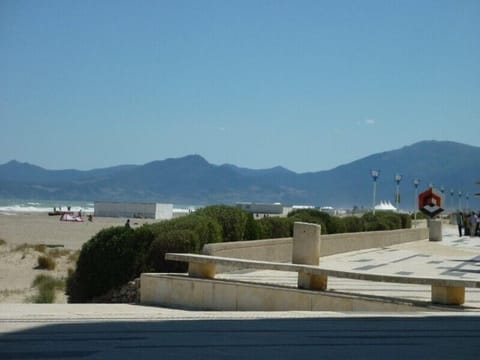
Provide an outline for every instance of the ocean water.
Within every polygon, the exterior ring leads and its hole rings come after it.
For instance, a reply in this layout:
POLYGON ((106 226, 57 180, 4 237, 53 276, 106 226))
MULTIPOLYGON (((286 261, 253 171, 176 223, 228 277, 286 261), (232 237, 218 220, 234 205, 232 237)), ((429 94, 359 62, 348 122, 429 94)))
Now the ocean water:
MULTIPOLYGON (((76 201, 54 200, 24 200, 0 199, 0 214, 29 213, 45 213, 53 211, 55 209, 67 210, 70 205, 70 211, 77 212, 81 210, 83 214, 94 214, 94 201, 76 201)), ((174 204, 174 212, 179 213, 189 213, 203 206, 194 205, 174 204)))
POLYGON ((0 213, 6 214, 11 213, 31 213, 38 212, 40 213, 53 211, 53 208, 65 210, 70 206, 70 210, 76 212, 81 211, 84 213, 94 213, 94 205, 93 201, 74 201, 52 200, 26 200, 0 199, 0 213))

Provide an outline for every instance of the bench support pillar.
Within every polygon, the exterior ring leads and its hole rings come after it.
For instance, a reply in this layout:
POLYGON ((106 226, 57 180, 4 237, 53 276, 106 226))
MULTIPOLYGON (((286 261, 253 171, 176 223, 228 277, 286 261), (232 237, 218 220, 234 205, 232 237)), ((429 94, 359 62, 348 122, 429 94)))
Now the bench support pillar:
POLYGON ((438 286, 432 285, 432 295, 431 297, 432 303, 448 305, 462 305, 465 301, 465 288, 463 287, 438 286))
MULTIPOLYGON (((302 264, 318 266, 319 264, 321 239, 321 225, 298 222, 294 222, 293 246, 292 253, 292 263, 297 264, 302 264)), ((327 286, 327 275, 315 275, 298 272, 298 288, 304 289, 321 290, 326 290, 327 286)))
POLYGON ((327 288, 328 280, 328 276, 326 275, 315 275, 299 272, 298 275, 298 288, 302 289, 319 290, 326 290, 327 288))
POLYGON ((201 263, 189 262, 188 270, 189 276, 193 277, 214 279, 213 278, 215 277, 216 273, 216 266, 215 264, 207 263, 201 263))

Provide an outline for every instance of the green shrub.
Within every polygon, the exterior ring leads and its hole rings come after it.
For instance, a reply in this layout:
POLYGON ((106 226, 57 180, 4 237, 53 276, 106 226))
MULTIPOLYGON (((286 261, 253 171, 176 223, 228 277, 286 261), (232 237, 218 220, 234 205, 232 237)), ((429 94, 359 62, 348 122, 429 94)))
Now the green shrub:
POLYGON ((249 213, 248 215, 247 213, 247 219, 245 227, 244 239, 247 240, 255 240, 260 238, 260 235, 261 231, 259 223, 254 219, 253 214, 249 213))
POLYGON ((220 205, 214 205, 196 211, 197 215, 203 215, 211 218, 218 222, 222 229, 222 242, 229 242, 240 241, 244 239, 246 225, 248 217, 246 212, 238 208, 230 206, 220 205))
POLYGON ((205 244, 210 243, 217 243, 222 241, 222 229, 216 220, 207 216, 200 214, 194 213, 189 215, 168 221, 161 222, 150 225, 152 233, 156 236, 162 233, 169 232, 173 230, 190 230, 197 234, 198 240, 195 247, 196 251, 200 251, 205 244))
POLYGON ((379 211, 374 215, 371 213, 367 213, 362 216, 362 219, 364 222, 365 231, 370 231, 391 230, 400 229, 404 227, 409 228, 412 223, 406 220, 404 215, 392 212, 383 211, 379 211))
POLYGON ((331 216, 328 220, 327 226, 327 230, 328 234, 332 234, 345 233, 347 232, 346 224, 343 218, 340 218, 335 216, 331 216))
POLYGON ((293 233, 293 223, 290 218, 272 217, 267 217, 260 219, 257 223, 259 227, 260 239, 269 239, 278 238, 291 237, 293 233))
POLYGON ((401 228, 406 229, 408 229, 412 227, 412 218, 407 214, 400 214, 401 222, 401 228))
POLYGON ((327 213, 314 209, 299 209, 301 210, 296 210, 288 214, 288 218, 293 222, 303 222, 312 223, 316 224, 321 225, 321 233, 326 234, 333 233, 330 231, 334 230, 336 223, 332 223, 332 217, 327 213))
POLYGON ((165 254, 171 252, 189 253, 194 251, 197 243, 198 243, 198 235, 190 230, 173 230, 168 232, 164 232, 156 235, 155 240, 151 243, 146 260, 149 272, 187 272, 188 264, 181 262, 165 260, 165 254))
POLYGON ((56 262, 55 261, 52 257, 48 256, 46 256, 40 255, 37 260, 38 263, 37 267, 38 269, 49 270, 54 270, 56 266, 56 262))
POLYGON ((214 219, 201 215, 192 214, 181 218, 145 225, 134 230, 121 226, 102 230, 83 245, 78 258, 75 271, 71 272, 67 279, 67 293, 69 302, 88 302, 112 289, 122 285, 146 271, 162 271, 164 266, 156 262, 161 255, 161 251, 174 252, 198 252, 205 243, 221 241, 221 227, 214 219), (151 246, 155 240, 155 245, 151 246))
POLYGON ((356 232, 360 232, 364 231, 364 223, 361 218, 360 218, 356 216, 347 216, 349 217, 342 218, 343 224, 344 222, 345 232, 349 233, 356 232))
POLYGON ((6 245, 7 243, 5 240, 0 238, 0 246, 6 245))
POLYGON ((102 295, 111 289, 119 286, 127 282, 136 276, 137 256, 138 245, 135 241, 134 230, 122 226, 120 227, 113 227, 102 230, 82 246, 76 269, 67 279, 67 294, 69 298, 69 302, 88 302, 94 297, 102 295))

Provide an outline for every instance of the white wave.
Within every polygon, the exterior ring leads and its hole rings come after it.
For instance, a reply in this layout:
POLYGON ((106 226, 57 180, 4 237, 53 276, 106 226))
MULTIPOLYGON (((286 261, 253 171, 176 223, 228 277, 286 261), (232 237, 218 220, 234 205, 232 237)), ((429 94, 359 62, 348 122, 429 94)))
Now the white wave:
MULTIPOLYGON (((8 206, 0 206, 0 212, 5 213, 45 213, 53 211, 53 207, 38 207, 34 206, 16 205, 12 205, 8 206)), ((69 211, 75 212, 79 212, 80 210, 84 213, 94 213, 94 207, 88 207, 72 206, 69 211)), ((67 207, 62 207, 61 210, 64 211, 68 211, 67 207)), ((58 206, 56 210, 59 210, 58 206)))

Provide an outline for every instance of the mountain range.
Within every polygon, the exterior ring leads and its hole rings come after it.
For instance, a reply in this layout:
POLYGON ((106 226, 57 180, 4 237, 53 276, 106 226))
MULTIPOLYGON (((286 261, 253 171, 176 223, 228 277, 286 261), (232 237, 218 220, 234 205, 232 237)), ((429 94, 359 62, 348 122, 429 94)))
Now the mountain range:
POLYGON ((19 199, 62 200, 158 202, 180 204, 203 205, 218 203, 253 202, 342 207, 370 207, 372 203, 373 181, 370 172, 372 168, 380 170, 377 186, 376 199, 394 202, 396 187, 394 176, 401 173, 402 179, 399 184, 402 208, 411 209, 415 198, 414 178, 420 179, 419 192, 425 190, 429 184, 446 189, 447 208, 458 204, 458 190, 462 191, 462 205, 465 201, 465 194, 469 194, 470 207, 480 208, 480 201, 474 198, 472 194, 480 192, 480 186, 474 183, 480 179, 480 147, 445 141, 423 141, 396 150, 378 153, 326 171, 296 173, 280 166, 268 169, 257 170, 238 167, 232 164, 214 165, 198 155, 154 161, 143 165, 126 165, 86 171, 74 170, 50 170, 34 165, 13 160, 0 166, 0 199, 19 199), (450 196, 450 189, 454 189, 454 195, 450 196))

